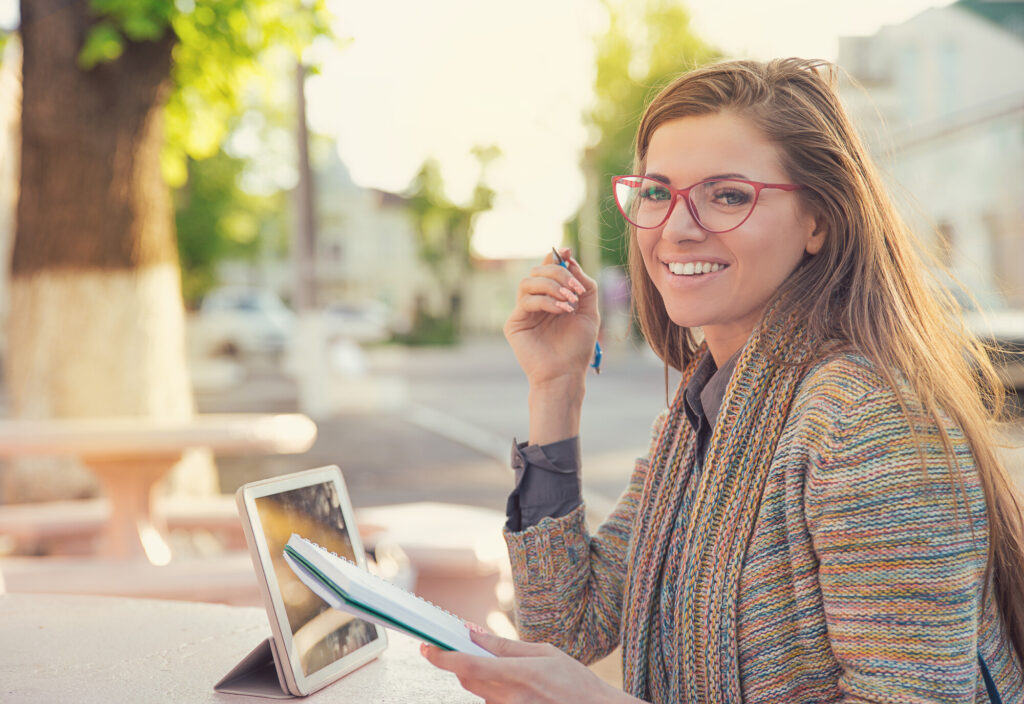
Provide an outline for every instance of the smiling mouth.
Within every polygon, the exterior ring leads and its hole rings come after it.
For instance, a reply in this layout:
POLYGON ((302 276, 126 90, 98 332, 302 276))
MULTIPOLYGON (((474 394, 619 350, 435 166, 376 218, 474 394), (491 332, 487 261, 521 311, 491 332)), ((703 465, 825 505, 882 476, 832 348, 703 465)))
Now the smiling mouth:
POLYGON ((670 262, 665 264, 670 272, 675 275, 686 276, 696 276, 719 271, 728 267, 728 265, 710 262, 670 262))

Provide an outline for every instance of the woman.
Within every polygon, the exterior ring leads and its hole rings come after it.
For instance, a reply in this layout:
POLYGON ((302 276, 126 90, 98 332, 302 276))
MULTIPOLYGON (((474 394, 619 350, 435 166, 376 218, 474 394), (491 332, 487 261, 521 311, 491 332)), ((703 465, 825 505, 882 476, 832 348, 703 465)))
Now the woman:
POLYGON ((638 128, 634 176, 616 178, 616 200, 629 224, 631 278, 641 326, 655 353, 684 374, 677 397, 656 424, 648 460, 640 460, 616 509, 592 537, 586 532, 572 468, 586 368, 598 325, 594 283, 573 261, 565 269, 547 261, 524 280, 504 331, 530 381, 530 442, 517 447, 519 481, 510 503, 509 543, 521 636, 560 648, 481 636, 480 643, 503 657, 488 659, 424 649, 432 663, 456 673, 465 687, 491 701, 818 702, 988 702, 987 676, 1005 702, 1024 700, 1020 655, 1024 640, 1024 559, 1021 547, 1021 513, 1011 484, 991 448, 988 402, 1000 389, 982 349, 964 332, 946 298, 936 300, 905 225, 900 221, 838 101, 830 66, 790 58, 766 63, 726 62, 683 75, 653 99, 638 128), (612 690, 582 667, 622 645, 625 693, 612 690))

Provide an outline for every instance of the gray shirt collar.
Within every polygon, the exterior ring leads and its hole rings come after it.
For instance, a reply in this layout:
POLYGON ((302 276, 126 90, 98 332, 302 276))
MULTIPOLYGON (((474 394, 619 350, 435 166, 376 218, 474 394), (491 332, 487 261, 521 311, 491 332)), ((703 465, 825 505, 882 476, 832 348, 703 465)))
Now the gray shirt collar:
POLYGON ((710 353, 706 354, 699 364, 684 391, 684 404, 687 417, 696 431, 700 431, 702 418, 710 430, 715 427, 728 383, 736 366, 740 349, 718 369, 710 353))

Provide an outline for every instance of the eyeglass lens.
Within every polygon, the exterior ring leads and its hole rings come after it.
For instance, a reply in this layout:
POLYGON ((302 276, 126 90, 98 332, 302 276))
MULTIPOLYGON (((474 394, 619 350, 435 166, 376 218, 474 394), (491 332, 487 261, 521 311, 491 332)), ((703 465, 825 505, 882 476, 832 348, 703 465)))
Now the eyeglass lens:
MULTIPOLYGON (((692 187, 689 193, 694 215, 700 225, 710 231, 724 231, 736 227, 747 217, 756 199, 755 187, 741 181, 724 179, 703 182, 692 187)), ((615 197, 622 212, 628 221, 640 228, 652 228, 660 226, 667 220, 674 198, 671 190, 661 181, 644 177, 631 177, 618 180, 615 186, 615 197)))

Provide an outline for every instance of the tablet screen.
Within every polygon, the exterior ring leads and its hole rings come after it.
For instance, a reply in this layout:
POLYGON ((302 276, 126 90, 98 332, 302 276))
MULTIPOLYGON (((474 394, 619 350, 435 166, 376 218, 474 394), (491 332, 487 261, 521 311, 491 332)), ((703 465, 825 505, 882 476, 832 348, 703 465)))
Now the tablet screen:
POLYGON ((378 638, 378 630, 372 624, 330 607, 298 580, 283 558, 284 547, 292 533, 299 533, 338 555, 359 563, 343 514, 337 489, 333 482, 323 482, 255 498, 256 507, 294 643, 304 674, 308 677, 378 638))

